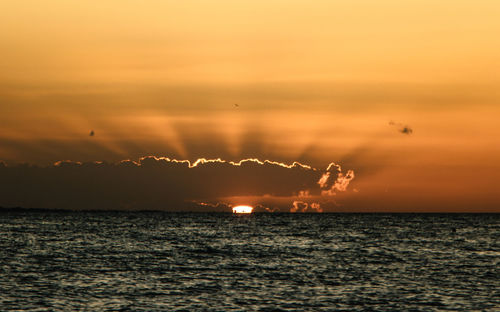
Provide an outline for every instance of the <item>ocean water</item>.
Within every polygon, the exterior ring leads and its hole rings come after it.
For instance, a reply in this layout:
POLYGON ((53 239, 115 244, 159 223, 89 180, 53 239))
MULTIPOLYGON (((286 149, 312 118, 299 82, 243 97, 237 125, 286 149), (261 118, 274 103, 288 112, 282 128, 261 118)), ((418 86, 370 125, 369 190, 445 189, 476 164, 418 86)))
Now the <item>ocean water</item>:
POLYGON ((262 214, 243 216, 220 213, 100 212, 59 212, 19 210, 2 210, 0 214, 0 311, 317 311, 500 311, 500 214, 262 214))

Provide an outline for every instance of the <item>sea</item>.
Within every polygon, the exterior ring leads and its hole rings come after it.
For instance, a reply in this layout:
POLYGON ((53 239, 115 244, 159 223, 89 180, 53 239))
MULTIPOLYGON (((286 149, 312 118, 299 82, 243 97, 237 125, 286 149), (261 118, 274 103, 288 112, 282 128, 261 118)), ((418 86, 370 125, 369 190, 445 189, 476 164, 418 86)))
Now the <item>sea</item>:
POLYGON ((0 210, 0 311, 500 311, 500 214, 265 214, 235 215, 227 213, 109 212, 10 210, 0 210))

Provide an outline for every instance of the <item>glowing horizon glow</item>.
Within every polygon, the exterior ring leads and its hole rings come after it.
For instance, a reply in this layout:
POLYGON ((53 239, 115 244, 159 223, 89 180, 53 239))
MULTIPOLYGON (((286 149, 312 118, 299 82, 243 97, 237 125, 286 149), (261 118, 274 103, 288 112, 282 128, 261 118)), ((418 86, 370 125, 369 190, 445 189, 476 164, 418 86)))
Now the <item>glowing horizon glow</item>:
MULTIPOLYGON (((93 173, 94 161, 104 162, 94 173, 143 172, 153 188, 161 181, 177 181, 175 176, 155 178, 155 172, 186 172, 177 185, 163 187, 198 209, 230 212, 233 206, 251 204, 258 213, 275 204, 266 197, 250 198, 262 193, 290 198, 279 202, 279 209, 290 209, 293 201, 303 201, 309 205, 317 203, 325 210, 434 212, 499 211, 500 155, 498 117, 500 110, 500 76, 498 70, 500 47, 500 0, 348 1, 249 1, 185 1, 129 0, 48 1, 1 1, 0 114, 0 168, 24 174, 16 165, 79 167, 78 171, 93 173), (242 182, 239 186, 203 184, 205 177, 213 173, 221 180, 233 170, 241 180, 247 173, 270 184, 268 191, 254 180, 242 182), (315 191, 303 197, 302 176, 315 191), (360 192, 342 191, 355 175, 352 187, 360 192), (211 205, 205 206, 191 202, 201 200, 211 205), (338 204, 322 204, 328 199, 338 204)), ((1 205, 14 205, 3 196, 11 194, 23 204, 32 206, 39 197, 43 204, 64 205, 50 194, 25 198, 28 184, 41 182, 25 178, 19 186, 19 193, 0 188, 1 205)), ((60 175, 59 171, 42 170, 48 182, 60 175)), ((68 176, 69 184, 81 177, 68 176)), ((56 196, 71 195, 62 189, 56 196)))
POLYGON ((240 214, 248 214, 252 213, 254 208, 252 206, 246 205, 239 205, 232 208, 233 213, 240 214))

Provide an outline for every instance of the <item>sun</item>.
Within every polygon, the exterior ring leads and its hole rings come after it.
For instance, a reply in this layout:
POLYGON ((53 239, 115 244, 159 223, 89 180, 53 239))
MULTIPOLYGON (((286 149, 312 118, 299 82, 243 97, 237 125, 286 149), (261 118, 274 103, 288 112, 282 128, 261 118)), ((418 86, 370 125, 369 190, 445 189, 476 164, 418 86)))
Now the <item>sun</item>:
POLYGON ((233 213, 240 214, 248 214, 252 213, 254 208, 250 206, 246 205, 239 205, 232 208, 233 213))

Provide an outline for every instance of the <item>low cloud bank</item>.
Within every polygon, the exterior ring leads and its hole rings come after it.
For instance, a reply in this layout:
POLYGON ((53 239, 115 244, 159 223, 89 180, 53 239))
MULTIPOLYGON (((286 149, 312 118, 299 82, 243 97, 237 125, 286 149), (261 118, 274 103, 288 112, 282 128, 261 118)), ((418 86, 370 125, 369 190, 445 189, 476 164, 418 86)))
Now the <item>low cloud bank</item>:
MULTIPOLYGON (((230 162, 219 159, 199 159, 194 162, 158 157, 149 156, 141 158, 137 161, 127 160, 116 163, 106 163, 100 162, 84 163, 69 161, 61 161, 47 167, 24 165, 10 166, 0 163, 0 207, 15 207, 84 210, 155 210, 178 211, 230 211, 231 203, 225 203, 218 199, 233 197, 262 197, 291 198, 288 209, 305 212, 312 211, 319 212, 323 210, 319 203, 307 203, 307 198, 322 198, 326 200, 339 191, 344 191, 354 176, 352 171, 343 174, 339 165, 331 164, 324 170, 319 170, 300 163, 286 164, 267 160, 247 159, 236 162, 230 162), (308 206, 292 203, 298 198, 308 206)), ((277 211, 274 207, 261 206, 263 211, 277 211)))

